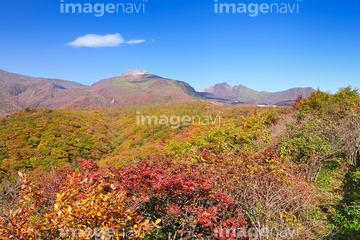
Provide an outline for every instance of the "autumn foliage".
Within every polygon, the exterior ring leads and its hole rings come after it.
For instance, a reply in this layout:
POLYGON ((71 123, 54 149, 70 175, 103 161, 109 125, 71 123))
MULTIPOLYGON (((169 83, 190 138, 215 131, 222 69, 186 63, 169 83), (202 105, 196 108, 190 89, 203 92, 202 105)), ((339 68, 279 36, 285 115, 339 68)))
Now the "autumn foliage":
POLYGON ((121 239, 124 231, 131 234, 127 239, 135 239, 150 235, 159 236, 173 234, 180 236, 204 237, 211 236, 213 229, 220 224, 233 227, 240 226, 245 226, 238 204, 222 193, 214 192, 214 181, 211 175, 201 175, 197 173, 183 172, 186 168, 189 172, 191 166, 181 164, 177 166, 173 163, 169 162, 160 167, 144 162, 135 167, 123 170, 111 169, 106 173, 99 171, 97 165, 92 161, 82 161, 84 172, 71 174, 67 177, 66 181, 60 182, 59 190, 54 200, 52 195, 46 194, 41 190, 41 185, 35 187, 28 182, 26 174, 19 173, 19 182, 21 186, 16 204, 13 210, 4 211, 0 218, 1 226, 0 236, 4 239, 16 238, 21 235, 25 239, 68 239, 69 234, 74 234, 81 239, 97 234, 106 237, 103 239, 121 239), (99 228, 100 232, 93 232, 99 228), (165 166, 171 171, 166 171, 165 166))
POLYGON ((360 94, 349 87, 340 90, 335 94, 316 91, 307 98, 298 97, 292 107, 266 109, 262 108, 231 106, 217 106, 201 102, 161 107, 75 111, 36 109, 29 109, 0 120, 0 239, 211 239, 354 239, 359 233, 359 162, 360 94), (190 125, 180 125, 175 129, 165 125, 136 125, 135 111, 140 111, 147 115, 206 115, 214 117, 221 113, 221 123, 215 124, 198 122, 190 125))
POLYGON ((19 192, 18 199, 10 199, 8 201, 17 200, 17 204, 13 205, 13 209, 6 209, 3 205, 3 210, 0 220, 0 237, 3 239, 94 239, 99 236, 103 239, 123 239, 125 231, 128 235, 127 239, 134 239, 143 238, 145 234, 155 227, 161 221, 151 222, 136 214, 132 208, 128 206, 128 200, 125 193, 117 191, 115 187, 111 186, 103 181, 95 181, 91 179, 82 179, 80 175, 73 174, 69 179, 68 183, 64 182, 64 191, 57 192, 55 200, 48 196, 28 182, 26 174, 19 173, 19 182, 21 186, 19 192))

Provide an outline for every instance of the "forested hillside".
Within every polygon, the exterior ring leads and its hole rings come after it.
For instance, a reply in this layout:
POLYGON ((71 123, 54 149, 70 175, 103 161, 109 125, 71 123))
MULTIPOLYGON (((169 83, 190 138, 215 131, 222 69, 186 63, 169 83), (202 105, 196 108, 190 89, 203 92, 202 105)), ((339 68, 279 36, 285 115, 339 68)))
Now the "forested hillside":
POLYGON ((118 167, 148 156, 163 152, 165 144, 168 140, 180 134, 184 135, 197 129, 204 128, 208 125, 219 126, 219 123, 230 120, 236 121, 243 116, 249 116, 255 108, 223 108, 204 102, 198 102, 151 108, 145 107, 139 107, 115 109, 75 111, 51 109, 25 109, 9 117, 0 119, 0 128, 1 172, 5 172, 29 169, 42 171, 54 167, 64 168, 78 165, 76 161, 78 158, 99 160, 102 165, 109 165, 118 167), (169 121, 168 125, 149 125, 147 121, 143 124, 137 125, 137 117, 148 116, 182 116, 186 115, 197 118, 188 125, 172 125, 169 121))
POLYGON ((156 107, 132 107, 113 109, 74 111, 41 109, 25 109, 0 121, 1 210, 0 215, 0 239, 95 239, 96 236, 103 239, 346 239, 359 239, 360 233, 359 191, 360 187, 358 166, 360 143, 360 98, 358 90, 349 88, 340 89, 335 95, 317 90, 307 98, 299 96, 293 107, 263 108, 236 106, 218 106, 202 101, 156 107), (159 120, 154 118, 150 125, 141 123, 142 116, 158 116, 172 121, 155 124, 159 120), (177 121, 177 117, 190 116, 188 123, 177 121))

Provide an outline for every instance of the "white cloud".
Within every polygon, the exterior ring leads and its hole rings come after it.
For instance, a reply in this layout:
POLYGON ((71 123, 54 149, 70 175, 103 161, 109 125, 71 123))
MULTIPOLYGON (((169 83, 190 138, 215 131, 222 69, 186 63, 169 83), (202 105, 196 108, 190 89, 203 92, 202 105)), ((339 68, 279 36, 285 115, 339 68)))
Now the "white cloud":
POLYGON ((146 42, 147 41, 142 39, 140 40, 131 40, 126 43, 128 44, 137 44, 146 42))
POLYGON ((116 34, 98 35, 94 34, 90 34, 83 36, 79 37, 74 41, 67 44, 74 47, 115 47, 120 45, 125 42, 124 38, 119 34, 117 33, 116 34))
POLYGON ((67 45, 75 47, 115 47, 125 43, 128 44, 136 44, 143 43, 147 40, 139 39, 141 40, 133 40, 125 41, 121 34, 117 33, 116 34, 98 35, 94 34, 90 34, 83 36, 78 37, 75 41, 68 43, 67 45))

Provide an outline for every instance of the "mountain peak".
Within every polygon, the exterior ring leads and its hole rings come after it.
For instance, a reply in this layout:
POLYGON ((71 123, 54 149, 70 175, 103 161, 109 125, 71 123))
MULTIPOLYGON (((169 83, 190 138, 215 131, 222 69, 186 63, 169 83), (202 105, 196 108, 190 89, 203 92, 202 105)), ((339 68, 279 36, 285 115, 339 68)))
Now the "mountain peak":
POLYGON ((131 70, 127 71, 121 74, 121 77, 146 77, 144 78, 158 77, 158 76, 154 74, 144 70, 131 70))

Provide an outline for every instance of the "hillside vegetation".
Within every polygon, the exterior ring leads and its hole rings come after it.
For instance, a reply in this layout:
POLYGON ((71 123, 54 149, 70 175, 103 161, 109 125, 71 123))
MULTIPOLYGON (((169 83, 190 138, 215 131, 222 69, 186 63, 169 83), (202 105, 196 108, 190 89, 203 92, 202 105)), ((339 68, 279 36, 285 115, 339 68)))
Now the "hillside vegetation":
POLYGON ((264 108, 229 106, 217 106, 203 101, 156 107, 133 107, 114 109, 74 111, 41 109, 25 109, 9 117, 0 119, 0 152, 1 186, 0 239, 232 239, 359 239, 360 233, 360 173, 358 169, 360 144, 360 96, 358 90, 349 88, 340 89, 335 95, 317 90, 307 98, 299 96, 293 107, 273 108, 264 108), (174 121, 148 124, 138 124, 142 116, 157 116, 174 121), (190 123, 175 121, 177 116, 190 116, 190 123))

